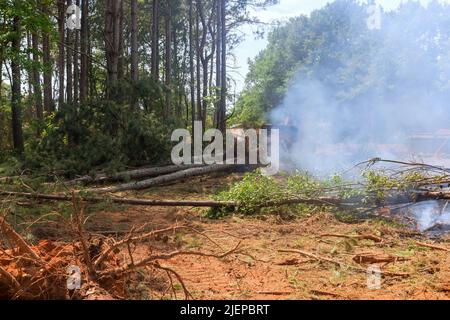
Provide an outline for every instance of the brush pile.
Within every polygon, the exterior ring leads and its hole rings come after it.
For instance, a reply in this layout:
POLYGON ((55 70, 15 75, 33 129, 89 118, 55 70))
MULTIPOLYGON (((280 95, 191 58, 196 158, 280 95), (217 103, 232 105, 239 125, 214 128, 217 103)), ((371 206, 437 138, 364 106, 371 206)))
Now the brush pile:
POLYGON ((139 270, 144 269, 148 272, 161 271, 167 275, 171 287, 175 286, 175 280, 181 285, 186 299, 192 298, 182 279, 176 271, 163 265, 162 262, 180 255, 192 255, 203 256, 221 259, 238 251, 239 243, 231 250, 217 254, 213 252, 187 251, 178 250, 167 253, 153 247, 149 241, 172 234, 182 229, 196 233, 215 243, 212 239, 201 232, 186 226, 172 226, 164 229, 145 232, 143 227, 131 229, 126 236, 120 239, 94 235, 86 233, 83 227, 85 222, 83 202, 77 202, 73 194, 73 201, 74 213, 70 222, 70 226, 76 240, 71 242, 55 242, 44 240, 35 245, 31 245, 8 223, 4 217, 0 217, 0 300, 23 299, 83 299, 90 300, 121 299, 125 298, 126 282, 139 270), (134 252, 138 244, 145 244, 149 253, 145 256, 136 256, 134 252))
MULTIPOLYGON (((30 245, 1 217, 0 225, 2 245, 0 249, 0 300, 23 299, 82 299, 111 298, 120 296, 123 292, 123 281, 116 281, 112 282, 105 278, 99 278, 95 281, 90 281, 88 277, 84 279, 80 278, 80 282, 84 284, 80 291, 71 290, 75 284, 69 282, 76 281, 76 275, 69 273, 74 269, 78 269, 81 275, 89 275, 89 268, 83 253, 83 246, 81 242, 66 243, 54 242, 47 240, 40 241, 37 245, 30 245)), ((112 253, 107 257, 98 271, 102 271, 120 266, 120 260, 116 254, 112 253)), ((88 248, 91 255, 106 250, 106 245, 100 241, 96 245, 92 242, 88 248)))

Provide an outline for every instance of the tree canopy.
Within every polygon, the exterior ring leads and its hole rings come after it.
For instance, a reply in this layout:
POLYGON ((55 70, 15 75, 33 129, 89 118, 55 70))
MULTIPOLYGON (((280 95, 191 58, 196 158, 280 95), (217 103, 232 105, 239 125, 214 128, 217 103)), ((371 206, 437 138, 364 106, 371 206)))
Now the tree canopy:
MULTIPOLYGON (((384 114, 373 106, 391 104, 390 112, 396 112, 395 108, 400 104, 410 104, 409 112, 413 113, 432 104, 436 110, 444 115, 443 121, 449 121, 443 110, 449 98, 450 67, 450 5, 433 1, 425 8, 417 2, 411 1, 404 3, 396 10, 382 13, 381 30, 371 30, 367 26, 369 4, 364 4, 351 0, 339 0, 329 4, 307 16, 296 17, 272 30, 268 39, 269 45, 251 63, 244 90, 240 97, 234 122, 252 125, 274 120, 271 111, 287 103, 285 94, 289 91, 304 92, 309 95, 305 79, 314 80, 326 89, 339 110, 344 111, 361 107, 369 114, 373 108, 372 121, 383 121, 384 114)), ((297 98, 295 112, 301 113, 304 100, 297 98)))
POLYGON ((191 128, 194 121, 202 121, 205 128, 214 127, 225 131, 232 97, 229 87, 232 82, 226 65, 232 50, 242 39, 239 35, 239 26, 256 22, 249 9, 274 4, 277 0, 94 0, 0 0, 0 160, 16 158, 20 166, 30 169, 64 172, 69 175, 89 172, 99 166, 127 166, 168 161, 169 155, 170 133, 173 128, 191 128))

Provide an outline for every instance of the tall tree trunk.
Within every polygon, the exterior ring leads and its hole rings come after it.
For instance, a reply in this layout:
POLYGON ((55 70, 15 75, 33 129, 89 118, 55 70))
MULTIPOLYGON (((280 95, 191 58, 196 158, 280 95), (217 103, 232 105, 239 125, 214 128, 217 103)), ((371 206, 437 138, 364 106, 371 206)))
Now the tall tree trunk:
MULTIPOLYGON (((43 80, 44 86, 43 84, 44 98, 44 110, 49 113, 54 111, 53 97, 52 86, 52 65, 51 54, 50 37, 49 32, 43 30, 42 35, 43 64, 44 68, 43 75, 43 80)), ((49 14, 48 6, 44 4, 42 8, 42 11, 49 14)))
POLYGON ((221 16, 221 38, 222 46, 221 44, 222 54, 221 61, 222 65, 221 72, 221 97, 220 104, 219 125, 218 129, 225 133, 226 127, 226 111, 227 89, 227 70, 226 65, 227 49, 226 45, 227 41, 226 18, 226 0, 220 0, 221 4, 221 8, 220 12, 221 16))
POLYGON ((221 74, 221 68, 222 64, 221 63, 222 51, 221 46, 222 48, 221 35, 222 37, 221 31, 222 27, 221 20, 221 0, 216 0, 216 18, 217 22, 216 29, 216 86, 215 117, 215 127, 219 130, 220 121, 220 117, 221 95, 221 83, 222 79, 221 74))
MULTIPOLYGON (((98 96, 97 87, 97 80, 95 72, 94 74, 94 69, 92 55, 92 45, 90 41, 89 41, 87 45, 87 72, 89 76, 87 82, 86 81, 89 90, 88 95, 88 97, 98 96)), ((91 39, 91 29, 89 23, 87 25, 87 39, 91 39)))
MULTIPOLYGON (((205 18, 204 10, 203 5, 201 0, 197 0, 197 7, 198 15, 200 19, 202 28, 201 42, 198 53, 201 63, 203 77, 202 81, 203 89, 201 100, 201 117, 203 121, 203 128, 206 128, 207 108, 208 86, 208 72, 209 60, 213 57, 215 45, 214 40, 213 41, 211 53, 207 55, 205 48, 206 47, 208 31, 211 30, 211 19, 207 22, 205 18)), ((200 77, 200 68, 198 68, 198 80, 200 77)))
MULTIPOLYGON (((215 62, 216 47, 217 43, 216 38, 216 25, 214 25, 214 19, 212 19, 212 24, 211 22, 208 26, 211 36, 211 49, 210 62, 209 83, 208 85, 209 89, 209 93, 211 94, 215 93, 212 88, 213 88, 214 80, 214 74, 215 70, 214 66, 215 62)), ((214 0, 213 3, 213 8, 217 7, 216 6, 216 1, 218 0, 214 0)))
MULTIPOLYGON (((201 66, 200 59, 202 50, 200 46, 200 31, 199 6, 199 2, 200 1, 196 0, 197 6, 195 21, 196 25, 195 37, 196 67, 196 106, 197 110, 196 112, 197 120, 204 122, 202 118, 202 110, 201 87, 201 66)), ((204 131, 204 126, 203 129, 204 131)))
POLYGON ((79 58, 79 30, 75 30, 74 33, 74 40, 73 47, 74 45, 73 56, 73 98, 74 102, 78 102, 79 100, 79 85, 80 79, 79 58))
POLYGON ((131 0, 131 78, 132 82, 137 82, 139 77, 138 74, 139 72, 138 67, 139 64, 138 59, 138 0, 131 0))
POLYGON ((20 17, 15 16, 13 20, 13 30, 15 34, 12 43, 13 52, 14 56, 11 61, 12 84, 11 97, 12 120, 12 124, 13 144, 15 152, 19 154, 23 153, 24 147, 22 123, 21 104, 21 77, 20 73, 21 71, 19 54, 21 46, 21 34, 20 17))
POLYGON ((86 101, 88 88, 88 53, 87 55, 89 37, 88 34, 88 0, 82 0, 82 6, 81 10, 82 12, 81 21, 80 44, 81 57, 80 66, 80 79, 79 91, 80 98, 79 96, 80 103, 84 103, 86 101))
POLYGON ((36 117, 41 120, 43 119, 42 93, 40 79, 40 73, 38 68, 39 62, 39 37, 37 33, 33 31, 32 36, 33 62, 32 75, 33 89, 34 93, 34 97, 36 112, 36 117))
MULTIPOLYGON (((79 60, 80 42, 80 32, 77 28, 73 32, 73 49, 74 47, 72 59, 73 59, 73 99, 75 103, 79 102, 79 93, 80 73, 79 64, 80 64, 79 60)), ((80 7, 80 0, 76 0, 74 4, 78 7, 80 7)))
MULTIPOLYGON (((70 49, 73 45, 72 40, 74 31, 71 30, 67 28, 66 41, 66 79, 67 83, 66 88, 66 93, 67 101, 68 103, 72 103, 73 99, 73 82, 72 61, 73 51, 70 49)), ((67 6, 68 8, 72 4, 72 0, 67 0, 67 6)))
POLYGON ((208 59, 204 59, 202 63, 203 75, 203 83, 202 104, 202 116, 204 124, 204 129, 206 126, 207 109, 208 91, 208 76, 209 74, 208 69, 209 61, 208 59))
POLYGON ((65 0, 58 0, 58 30, 59 34, 58 53, 58 60, 59 82, 59 89, 58 106, 61 110, 62 105, 64 104, 65 98, 65 48, 64 44, 65 38, 65 0))
POLYGON ((151 68, 151 73, 154 79, 157 81, 159 80, 159 0, 153 0, 153 4, 152 25, 152 45, 151 68))
POLYGON ((195 85, 194 62, 194 48, 193 22, 194 24, 193 17, 193 0, 189 0, 189 59, 190 81, 190 97, 191 101, 192 130, 194 130, 194 124, 196 119, 195 102, 195 85))
POLYGON ((112 88, 116 86, 118 79, 118 74, 120 47, 120 12, 121 4, 122 0, 107 0, 106 5, 106 15, 105 38, 106 56, 107 62, 108 84, 107 91, 107 95, 109 99, 111 96, 111 92, 112 88))
MULTIPOLYGON (((138 0, 131 0, 131 59, 131 63, 130 74, 132 83, 136 83, 139 79, 139 71, 138 48, 138 0)), ((134 111, 137 107, 137 102, 134 96, 131 106, 134 111)))
POLYGON ((166 117, 170 115, 171 109, 171 84, 172 78, 171 80, 172 72, 172 52, 171 48, 172 44, 172 10, 171 5, 169 1, 167 1, 166 6, 165 29, 166 36, 165 37, 165 80, 166 90, 164 114, 166 117))
POLYGON ((179 45, 177 33, 177 25, 175 24, 172 29, 173 54, 173 67, 174 71, 173 73, 175 78, 174 80, 176 84, 174 85, 176 92, 176 97, 175 114, 176 118, 181 120, 182 116, 182 108, 183 92, 184 88, 182 86, 180 74, 180 70, 179 51, 178 45, 179 45))
POLYGON ((2 105, 3 99, 2 101, 3 95, 3 86, 2 88, 3 80, 3 67, 4 51, 3 47, 0 47, 0 105, 2 105))
POLYGON ((124 26, 124 12, 123 7, 124 1, 120 1, 119 12, 119 44, 118 71, 118 80, 123 80, 124 78, 125 67, 124 58, 124 40, 123 36, 124 26))
MULTIPOLYGON (((35 112, 34 101, 33 78, 33 68, 28 67, 26 68, 28 79, 27 80, 28 91, 27 89, 28 97, 27 102, 28 104, 26 110, 25 108, 24 116, 26 119, 30 119, 34 118, 36 114, 35 112)), ((31 33, 28 31, 26 31, 27 51, 27 59, 28 61, 32 61, 32 44, 31 33)))

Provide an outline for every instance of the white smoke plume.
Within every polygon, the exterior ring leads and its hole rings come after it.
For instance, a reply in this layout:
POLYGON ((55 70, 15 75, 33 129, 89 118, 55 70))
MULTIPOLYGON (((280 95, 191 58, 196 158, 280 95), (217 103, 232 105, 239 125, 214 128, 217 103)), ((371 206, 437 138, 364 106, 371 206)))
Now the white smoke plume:
MULTIPOLYGON (((443 22, 436 17, 432 7, 427 10, 417 4, 406 4, 394 12, 384 13, 380 30, 368 30, 366 24, 366 7, 355 3, 348 5, 349 1, 339 1, 325 9, 333 7, 337 17, 344 22, 336 25, 344 30, 333 30, 337 38, 329 57, 314 57, 315 51, 310 61, 315 61, 302 67, 294 78, 281 104, 271 114, 272 124, 291 127, 281 137, 290 141, 289 147, 283 147, 281 156, 284 169, 294 168, 306 170, 314 174, 326 175, 347 169, 360 162, 375 157, 406 160, 412 158, 442 165, 447 165, 445 156, 450 154, 450 95, 450 28, 444 29, 443 22)), ((450 12, 448 5, 435 12, 450 12)))

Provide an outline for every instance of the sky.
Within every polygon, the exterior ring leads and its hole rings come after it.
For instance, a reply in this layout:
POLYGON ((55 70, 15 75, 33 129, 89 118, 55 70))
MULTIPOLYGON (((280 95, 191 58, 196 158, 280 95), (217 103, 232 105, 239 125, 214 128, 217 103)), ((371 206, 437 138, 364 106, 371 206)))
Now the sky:
MULTIPOLYGON (((252 59, 262 50, 267 46, 267 39, 255 39, 254 33, 259 27, 247 25, 243 27, 241 31, 246 38, 238 47, 233 50, 234 58, 234 68, 232 68, 232 77, 236 82, 236 93, 238 93, 243 89, 245 77, 248 71, 248 59, 252 59)), ((321 8, 334 0, 280 0, 280 4, 269 7, 264 10, 259 10, 252 13, 264 23, 270 23, 276 21, 285 21, 289 19, 303 14, 308 15, 313 11, 321 8)), ((376 2, 386 10, 391 10, 396 8, 405 0, 376 0, 376 2)), ((432 0, 419 0, 424 6, 432 0)), ((450 2, 450 0, 441 0, 443 1, 450 2)))

